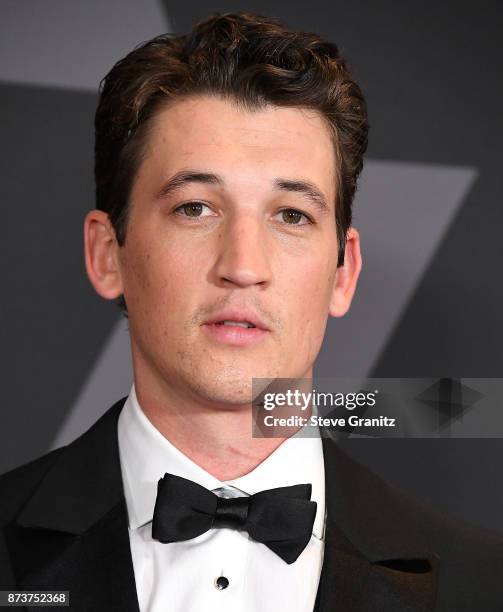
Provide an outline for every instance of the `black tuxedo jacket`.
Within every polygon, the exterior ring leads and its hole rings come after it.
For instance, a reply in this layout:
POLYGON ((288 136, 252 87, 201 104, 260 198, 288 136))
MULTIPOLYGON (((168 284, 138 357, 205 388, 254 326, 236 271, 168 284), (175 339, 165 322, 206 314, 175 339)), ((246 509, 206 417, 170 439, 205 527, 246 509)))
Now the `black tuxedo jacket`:
MULTIPOLYGON (((449 521, 384 482, 366 468, 354 462, 329 438, 323 437, 326 483, 327 522, 324 560, 316 604, 318 612, 490 612, 503 611, 503 537, 449 521)), ((69 590, 71 610, 75 612, 139 612, 129 540, 126 503, 123 493, 117 439, 117 420, 125 399, 111 407, 89 430, 71 444, 53 451, 0 477, 0 590, 69 590)))

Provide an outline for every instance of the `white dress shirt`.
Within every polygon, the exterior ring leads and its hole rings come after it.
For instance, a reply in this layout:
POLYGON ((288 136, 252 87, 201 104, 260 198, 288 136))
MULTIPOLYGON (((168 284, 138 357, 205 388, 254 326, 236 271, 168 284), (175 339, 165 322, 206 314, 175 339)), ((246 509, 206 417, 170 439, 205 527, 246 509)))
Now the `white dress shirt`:
POLYGON ((313 612, 323 559, 325 515, 324 465, 321 438, 294 436, 288 439, 252 471, 241 477, 223 483, 200 467, 169 442, 152 424, 139 406, 134 385, 118 420, 118 437, 122 475, 129 520, 129 535, 140 612, 276 612, 284 610, 291 612, 313 612), (151 530, 158 480, 167 472, 189 479, 224 496, 251 495, 262 490, 302 483, 312 483, 312 501, 318 502, 311 540, 296 561, 289 565, 266 546, 251 539, 246 532, 225 528, 212 529, 191 540, 164 544, 151 538, 151 530), (229 581, 226 589, 217 588, 215 580, 223 576, 229 581))

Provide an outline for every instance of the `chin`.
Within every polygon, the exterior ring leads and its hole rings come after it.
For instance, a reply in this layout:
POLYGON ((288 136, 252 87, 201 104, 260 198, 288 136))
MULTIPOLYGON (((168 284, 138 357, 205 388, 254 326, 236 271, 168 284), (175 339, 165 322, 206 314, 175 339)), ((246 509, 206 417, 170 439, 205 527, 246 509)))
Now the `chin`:
POLYGON ((250 405, 252 400, 252 395, 251 384, 249 385, 241 385, 238 389, 234 384, 234 388, 229 387, 224 389, 209 388, 207 387, 198 389, 198 395, 208 402, 214 403, 220 406, 226 405, 230 408, 237 406, 250 405))
MULTIPOLYGON (((209 380, 206 376, 204 379, 192 377, 189 383, 194 393, 205 400, 212 403, 223 405, 229 405, 229 407, 240 405, 250 405, 254 396, 258 393, 256 385, 253 385, 253 379, 256 375, 241 372, 230 375, 223 375, 220 373, 209 380)), ((266 377, 270 380, 271 376, 261 372, 260 376, 266 377)))

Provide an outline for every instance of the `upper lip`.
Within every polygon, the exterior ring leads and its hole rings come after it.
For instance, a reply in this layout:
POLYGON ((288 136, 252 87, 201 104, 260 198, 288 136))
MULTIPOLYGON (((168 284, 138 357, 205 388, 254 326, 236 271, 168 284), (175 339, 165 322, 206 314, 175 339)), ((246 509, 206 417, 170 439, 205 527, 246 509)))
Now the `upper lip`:
POLYGON ((268 327, 255 312, 244 310, 232 310, 227 310, 219 311, 204 322, 204 324, 211 324, 224 321, 247 322, 252 324, 257 328, 268 331, 268 327))

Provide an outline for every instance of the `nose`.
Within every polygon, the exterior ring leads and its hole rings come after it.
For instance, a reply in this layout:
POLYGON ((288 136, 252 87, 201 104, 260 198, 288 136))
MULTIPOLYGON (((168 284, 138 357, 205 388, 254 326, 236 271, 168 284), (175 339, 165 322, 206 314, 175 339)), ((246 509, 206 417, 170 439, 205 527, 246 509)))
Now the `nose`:
POLYGON ((215 265, 215 273, 219 283, 227 286, 232 285, 243 287, 254 285, 267 285, 271 279, 271 254, 268 248, 266 230, 259 219, 255 219, 250 215, 244 215, 239 218, 229 219, 220 232, 217 259, 215 265))

